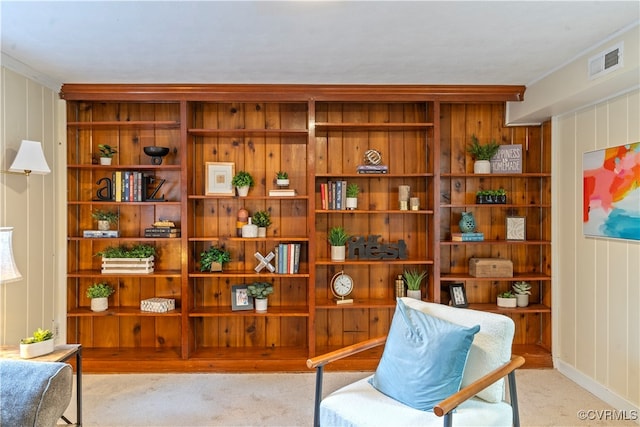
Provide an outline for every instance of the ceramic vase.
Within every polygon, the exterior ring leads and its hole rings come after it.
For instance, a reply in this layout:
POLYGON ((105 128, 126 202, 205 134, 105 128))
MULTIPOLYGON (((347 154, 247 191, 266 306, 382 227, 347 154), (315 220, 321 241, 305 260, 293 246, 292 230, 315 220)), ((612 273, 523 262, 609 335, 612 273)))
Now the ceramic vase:
POLYGON ((491 170, 491 165, 489 160, 478 160, 474 162, 474 173, 477 174, 490 174, 491 170))
POLYGON ((520 307, 527 307, 529 304, 529 295, 527 294, 516 294, 517 306, 520 307))
POLYGON ((263 312, 261 313, 267 312, 268 304, 268 298, 255 298, 254 301, 256 312, 263 312))
POLYGON ((334 261, 345 261, 346 255, 346 246, 331 246, 331 260, 334 261))
POLYGON ((112 158, 110 157, 100 157, 100 164, 103 165, 111 165, 112 163, 112 158))
POLYGON ((346 209, 350 210, 354 210, 357 208, 358 200, 357 198, 353 198, 349 197, 347 198, 346 199, 346 209))
POLYGON ((407 289, 406 294, 407 297, 412 298, 419 300, 421 300, 421 291, 420 289, 416 290, 413 290, 407 289))
POLYGON ((105 231, 109 230, 110 229, 110 225, 109 221, 105 220, 98 220, 98 230, 105 231))
POLYGON ((516 298, 506 298, 498 297, 497 300, 497 304, 499 307, 510 308, 515 308, 517 303, 517 302, 516 298))
POLYGON ((104 297, 105 298, 92 298, 91 301, 91 310, 95 312, 99 312, 107 310, 108 306, 108 298, 104 297))
POLYGON ((239 197, 246 197, 248 194, 250 186, 243 186, 241 187, 236 187, 236 190, 239 197))
POLYGON ((474 232, 476 228, 476 224, 472 212, 462 212, 462 217, 460 221, 459 222, 459 227, 462 233, 465 233, 474 232))

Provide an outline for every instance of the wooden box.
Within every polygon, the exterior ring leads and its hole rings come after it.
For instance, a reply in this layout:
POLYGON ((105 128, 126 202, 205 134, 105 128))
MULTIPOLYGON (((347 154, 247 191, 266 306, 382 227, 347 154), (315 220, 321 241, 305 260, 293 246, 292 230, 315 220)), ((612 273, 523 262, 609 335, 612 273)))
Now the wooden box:
POLYGON ((102 258, 102 273, 105 274, 115 273, 119 274, 123 273, 136 274, 148 274, 154 272, 154 256, 146 258, 102 258))
POLYGON ((513 264, 511 260, 498 258, 469 258, 469 274, 474 277, 513 277, 513 264))

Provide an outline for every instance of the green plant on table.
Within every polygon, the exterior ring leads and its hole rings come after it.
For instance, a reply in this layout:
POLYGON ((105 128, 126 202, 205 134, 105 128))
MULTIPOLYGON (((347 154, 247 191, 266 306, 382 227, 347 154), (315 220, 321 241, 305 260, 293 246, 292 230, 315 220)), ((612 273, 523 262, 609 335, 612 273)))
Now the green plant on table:
POLYGON ((230 252, 220 247, 212 246, 200 254, 201 257, 200 262, 200 271, 210 271, 212 263, 217 263, 221 264, 226 263, 231 261, 230 252))
POLYGON ((92 299, 95 298, 107 298, 115 292, 114 288, 106 282, 98 282, 94 283, 87 288, 86 295, 87 297, 92 299))
POLYGON ((236 173, 232 179, 232 185, 236 186, 237 187, 246 187, 244 186, 252 187, 254 184, 254 180, 250 173, 249 173, 245 171, 238 171, 240 172, 236 173))
POLYGON ((493 140, 486 144, 480 144, 478 139, 474 134, 471 138, 471 143, 467 147, 467 151, 470 153, 474 160, 490 160, 497 152, 500 146, 495 140, 493 140))
POLYGON ((350 237, 346 232, 342 226, 331 227, 328 237, 328 240, 331 246, 344 246, 350 237))
POLYGON ((257 299, 265 299, 270 294, 274 291, 272 284, 265 282, 253 282, 247 286, 247 294, 257 299))
POLYGON ((46 329, 44 330, 39 328, 32 333, 34 334, 30 337, 24 338, 19 342, 22 344, 31 344, 48 340, 53 338, 53 334, 50 330, 46 329))
POLYGON ((155 255, 155 247, 148 245, 143 244, 139 244, 131 247, 123 246, 110 246, 101 251, 95 254, 96 256, 100 256, 104 258, 148 258, 155 255))
POLYGON ((423 279, 427 277, 427 271, 423 271, 421 272, 415 269, 404 269, 403 276, 409 290, 420 290, 420 286, 423 279))

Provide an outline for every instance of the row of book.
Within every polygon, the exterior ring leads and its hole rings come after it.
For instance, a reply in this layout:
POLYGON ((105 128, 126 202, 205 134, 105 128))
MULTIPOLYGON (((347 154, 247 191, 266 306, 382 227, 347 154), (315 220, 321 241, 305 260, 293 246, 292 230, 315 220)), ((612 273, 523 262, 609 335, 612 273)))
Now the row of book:
POLYGON ((112 188, 113 200, 117 202, 137 202, 146 201, 147 197, 147 183, 148 177, 141 172, 137 171, 115 171, 112 175, 112 188))
POLYGON ((276 270, 275 272, 279 274, 298 274, 299 268, 301 245, 300 243, 281 243, 276 246, 274 251, 275 255, 274 263, 276 270))
POLYGON ((152 226, 154 227, 145 228, 144 233, 144 237, 151 238, 171 238, 180 237, 181 235, 180 229, 175 227, 161 226, 152 226))
POLYGON ((468 232, 464 233, 451 233, 451 240, 454 241, 458 241, 462 242, 467 241, 484 241, 484 234, 481 232, 468 232))
POLYGON ((347 181, 329 181, 326 183, 320 183, 321 209, 326 210, 346 210, 346 195, 347 181))

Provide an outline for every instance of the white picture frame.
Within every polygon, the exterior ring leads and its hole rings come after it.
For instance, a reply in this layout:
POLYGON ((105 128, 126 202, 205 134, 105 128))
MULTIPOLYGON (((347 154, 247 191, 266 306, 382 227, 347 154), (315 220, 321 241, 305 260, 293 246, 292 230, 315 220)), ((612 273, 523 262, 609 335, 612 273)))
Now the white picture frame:
POLYGON ((235 164, 231 162, 206 162, 206 170, 205 195, 234 195, 232 181, 234 174, 235 164))
POLYGON ((506 219, 506 240, 516 240, 521 241, 526 240, 526 218, 523 216, 507 216, 506 219))

